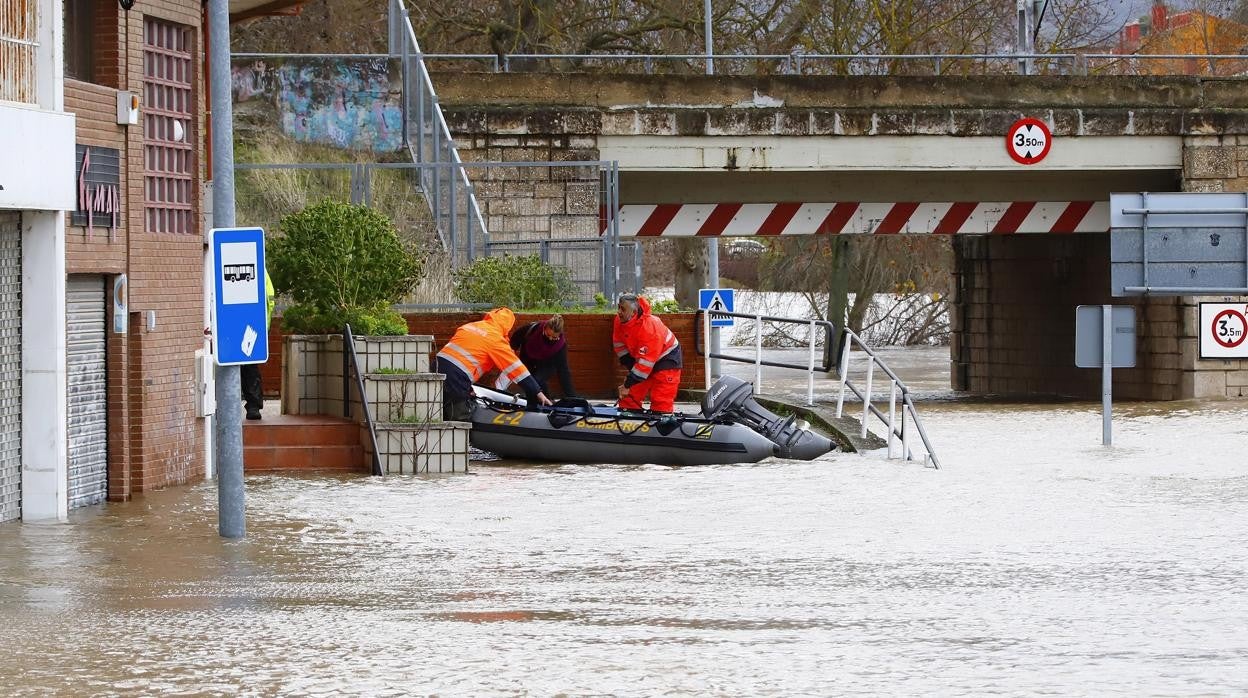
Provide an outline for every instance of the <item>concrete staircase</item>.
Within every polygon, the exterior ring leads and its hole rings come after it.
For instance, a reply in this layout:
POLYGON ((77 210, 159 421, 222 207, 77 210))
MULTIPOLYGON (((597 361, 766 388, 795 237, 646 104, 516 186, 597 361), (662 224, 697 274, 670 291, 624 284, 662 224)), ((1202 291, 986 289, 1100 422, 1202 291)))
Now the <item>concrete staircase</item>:
POLYGON ((245 473, 284 471, 329 471, 368 472, 364 449, 360 437, 361 428, 356 422, 342 418, 316 415, 267 415, 260 421, 245 421, 243 431, 243 457, 245 473))

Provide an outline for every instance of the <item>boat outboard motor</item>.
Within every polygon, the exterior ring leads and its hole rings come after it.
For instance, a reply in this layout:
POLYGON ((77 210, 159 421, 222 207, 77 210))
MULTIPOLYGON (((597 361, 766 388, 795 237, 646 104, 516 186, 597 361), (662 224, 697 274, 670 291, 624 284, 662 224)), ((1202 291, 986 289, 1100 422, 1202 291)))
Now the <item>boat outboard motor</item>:
POLYGON ((731 419, 747 426, 766 437, 779 447, 779 456, 785 458, 812 460, 836 448, 830 439, 797 424, 795 417, 782 418, 759 405, 753 398, 753 384, 731 376, 722 376, 707 392, 702 402, 702 415, 708 419, 731 419))

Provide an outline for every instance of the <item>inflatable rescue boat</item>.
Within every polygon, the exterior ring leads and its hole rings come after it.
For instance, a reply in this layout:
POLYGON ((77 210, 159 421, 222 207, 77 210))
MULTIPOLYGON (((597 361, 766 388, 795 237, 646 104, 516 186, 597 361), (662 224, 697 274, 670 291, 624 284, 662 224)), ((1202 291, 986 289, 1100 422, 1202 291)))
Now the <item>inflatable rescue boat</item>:
POLYGON ((830 439, 814 432, 793 417, 783 418, 759 406, 752 396, 752 384, 726 375, 714 384, 703 399, 700 415, 668 414, 621 410, 614 406, 592 404, 582 399, 561 400, 551 407, 527 407, 523 399, 474 385, 477 398, 471 417, 470 443, 475 447, 506 458, 573 463, 695 465, 757 462, 771 456, 811 460, 836 448, 830 439))

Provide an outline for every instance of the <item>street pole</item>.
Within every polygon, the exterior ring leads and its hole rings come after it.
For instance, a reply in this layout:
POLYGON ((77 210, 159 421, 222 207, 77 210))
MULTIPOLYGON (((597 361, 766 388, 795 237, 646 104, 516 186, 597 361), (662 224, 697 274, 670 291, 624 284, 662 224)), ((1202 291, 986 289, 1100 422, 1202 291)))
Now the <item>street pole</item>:
MULTIPOLYGON (((704 0, 704 39, 706 55, 706 75, 714 75, 712 15, 711 0, 704 0)), ((707 288, 719 288, 719 268, 718 239, 715 235, 707 238, 708 268, 708 281, 707 288)), ((716 354, 720 353, 721 343, 721 331, 719 327, 712 327, 711 334, 709 352, 716 354)), ((720 359, 716 358, 711 361, 710 367, 713 376, 718 378, 721 368, 720 359)))
MULTIPOLYGON (((235 212, 231 77, 228 0, 208 0, 210 94, 213 174, 213 228, 230 228, 235 226, 235 212)), ((242 434, 242 404, 239 366, 216 366, 216 405, 215 424, 219 519, 219 534, 227 538, 242 538, 245 533, 245 497, 243 481, 242 434)))
POLYGON ((1112 305, 1102 305, 1102 376, 1103 446, 1112 446, 1112 377, 1113 355, 1113 334, 1112 305))

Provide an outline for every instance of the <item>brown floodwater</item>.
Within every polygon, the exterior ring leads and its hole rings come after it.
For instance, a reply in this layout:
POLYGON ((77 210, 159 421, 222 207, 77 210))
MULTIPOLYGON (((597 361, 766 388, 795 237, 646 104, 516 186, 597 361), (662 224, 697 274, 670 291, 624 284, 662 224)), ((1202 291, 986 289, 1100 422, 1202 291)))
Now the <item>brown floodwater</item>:
MULTIPOLYGON (((247 478, 248 536, 236 542, 218 538, 213 483, 153 492, 134 501, 73 511, 69 525, 0 524, 0 693, 7 695, 623 694, 773 695, 886 694, 1245 694, 1248 688, 1248 404, 1216 401, 1117 405, 1113 448, 1100 446, 1100 403, 1012 404, 958 400, 947 392, 947 353, 926 349, 897 351, 890 358, 925 398, 919 408, 945 468, 937 471, 871 454, 831 454, 818 461, 694 467, 477 463, 471 475, 431 477, 255 476, 247 478)), ((819 396, 836 398, 825 380, 819 396)))

